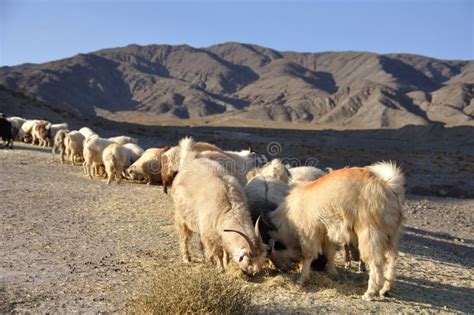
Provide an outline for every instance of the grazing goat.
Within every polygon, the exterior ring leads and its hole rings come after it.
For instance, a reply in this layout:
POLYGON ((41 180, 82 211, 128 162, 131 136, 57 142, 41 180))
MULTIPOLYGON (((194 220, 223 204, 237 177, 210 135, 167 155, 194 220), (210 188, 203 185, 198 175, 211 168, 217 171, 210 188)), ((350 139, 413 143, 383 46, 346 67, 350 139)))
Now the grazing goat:
POLYGON ((99 169, 103 164, 102 155, 105 148, 109 145, 114 143, 112 141, 92 135, 85 139, 83 151, 84 161, 83 165, 84 173, 92 179, 92 175, 98 174, 99 169))
POLYGON ((53 124, 49 125, 50 135, 50 142, 53 143, 54 143, 54 139, 58 131, 63 130, 67 130, 69 129, 69 125, 66 123, 61 123, 57 124, 53 124))
POLYGON ((32 134, 33 128, 35 125, 40 124, 46 125, 46 126, 50 124, 50 122, 43 120, 26 120, 21 126, 20 130, 19 131, 18 137, 25 142, 28 143, 33 140, 32 134))
POLYGON ((161 172, 161 167, 162 155, 170 148, 169 146, 162 148, 152 148, 147 150, 126 170, 126 174, 133 180, 145 180, 148 186, 155 183, 159 183, 162 181, 161 172))
POLYGON ((80 159, 83 158, 83 148, 84 136, 78 131, 72 131, 70 132, 65 134, 64 143, 66 158, 69 162, 70 161, 72 165, 75 165, 76 159, 76 158, 80 159))
POLYGON ((102 159, 105 169, 107 176, 107 184, 109 184, 115 177, 118 184, 120 181, 121 175, 125 168, 129 162, 128 155, 125 148, 121 144, 114 143, 107 146, 103 151, 102 155, 102 159))
MULTIPOLYGON (((163 185, 163 192, 167 194, 167 188, 172 185, 174 178, 178 172, 180 161, 180 150, 179 146, 172 147, 163 154, 161 158, 161 177, 163 185)), ((220 148, 212 144, 204 142, 193 142, 193 150, 197 152, 212 151, 223 152, 220 148)))
POLYGON ((38 122, 33 125, 31 133, 32 139, 32 144, 34 145, 36 141, 37 139, 38 141, 38 145, 44 147, 49 146, 50 142, 50 123, 44 122, 38 122))
POLYGON ((380 162, 364 168, 355 167, 336 170, 310 183, 294 187, 283 203, 267 216, 276 229, 269 232, 273 240, 284 243, 286 250, 272 252, 272 261, 278 268, 286 269, 292 261, 303 259, 303 265, 299 282, 303 283, 307 280, 312 260, 319 253, 325 252, 328 259, 327 267, 329 272, 335 272, 334 257, 336 244, 348 244, 357 239, 362 260, 368 264, 370 269, 368 288, 363 298, 370 301, 378 295, 384 295, 392 288, 395 276, 395 264, 398 252, 398 244, 402 218, 402 205, 404 198, 404 175, 393 162, 380 162))
POLYGON ((60 129, 56 134, 54 138, 53 146, 52 150, 53 158, 54 159, 55 154, 59 152, 58 151, 59 149, 60 161, 62 163, 64 163, 65 147, 65 135, 70 132, 68 130, 60 129))
POLYGON ((266 260, 268 248, 261 240, 258 225, 253 226, 243 190, 237 179, 229 174, 222 165, 217 162, 204 158, 196 159, 192 139, 186 138, 180 141, 180 154, 181 160, 179 170, 172 187, 171 193, 175 206, 175 222, 180 238, 180 247, 183 260, 189 263, 190 257, 188 249, 188 242, 193 233, 198 233, 206 260, 216 262, 223 271, 227 263, 227 257, 233 259, 244 273, 251 275, 258 273, 266 260))
MULTIPOLYGON (((271 164, 267 165, 267 171, 250 179, 244 190, 246 194, 253 222, 256 222, 257 217, 263 214, 262 218, 265 219, 266 215, 277 208, 285 199, 289 191, 293 186, 280 179, 289 179, 285 176, 281 176, 285 172, 281 172, 283 166, 286 169, 277 158, 273 164, 273 169, 278 172, 269 171, 271 164), (261 175, 266 174, 267 176, 261 175)), ((311 265, 311 269, 317 271, 321 271, 326 268, 327 260, 324 253, 317 256, 317 259, 313 260, 311 265)), ((261 232, 263 241, 267 244, 269 244, 269 227, 273 226, 267 222, 260 222, 259 228, 261 232)), ((273 247, 277 250, 285 249, 284 245, 278 242, 273 241, 273 247)))
POLYGON ((137 144, 138 142, 136 138, 134 138, 126 136, 118 136, 116 137, 111 137, 107 139, 111 141, 112 141, 118 144, 123 145, 129 143, 137 144))

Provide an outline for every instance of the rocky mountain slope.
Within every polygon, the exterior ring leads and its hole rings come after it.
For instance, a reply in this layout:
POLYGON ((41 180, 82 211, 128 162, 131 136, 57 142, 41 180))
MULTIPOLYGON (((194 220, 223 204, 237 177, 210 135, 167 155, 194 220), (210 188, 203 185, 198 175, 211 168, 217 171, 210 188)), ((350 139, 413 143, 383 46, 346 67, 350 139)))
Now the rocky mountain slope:
POLYGON ((10 90, 19 91, 51 105, 80 116, 94 116, 103 111, 115 113, 125 112, 146 115, 160 119, 196 119, 213 117, 307 123, 324 126, 329 125, 358 129, 389 127, 396 128, 411 124, 426 125, 432 122, 442 122, 448 126, 463 125, 474 125, 474 61, 446 61, 416 55, 400 54, 381 55, 363 52, 334 52, 312 53, 281 52, 260 46, 236 43, 227 43, 204 48, 195 48, 188 46, 151 45, 147 46, 130 45, 122 48, 107 49, 42 64, 29 64, 0 68, 0 84, 10 90))

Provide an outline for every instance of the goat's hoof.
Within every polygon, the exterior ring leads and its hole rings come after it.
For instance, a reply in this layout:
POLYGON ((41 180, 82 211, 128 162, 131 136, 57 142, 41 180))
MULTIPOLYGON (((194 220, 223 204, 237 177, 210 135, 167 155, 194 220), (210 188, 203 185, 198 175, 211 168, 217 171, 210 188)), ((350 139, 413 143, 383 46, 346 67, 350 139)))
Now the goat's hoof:
POLYGON ((345 269, 350 269, 351 267, 351 262, 346 262, 344 266, 345 269))
POLYGON ((372 294, 370 294, 366 292, 362 297, 363 300, 368 301, 373 301, 375 300, 375 296, 372 294))

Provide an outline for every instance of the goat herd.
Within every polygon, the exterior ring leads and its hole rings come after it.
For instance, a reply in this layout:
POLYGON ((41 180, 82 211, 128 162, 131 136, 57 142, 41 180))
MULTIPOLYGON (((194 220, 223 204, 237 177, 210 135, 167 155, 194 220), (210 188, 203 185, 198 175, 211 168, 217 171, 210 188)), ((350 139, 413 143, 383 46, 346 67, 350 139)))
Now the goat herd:
POLYGON ((352 260, 359 260, 361 271, 367 263, 370 271, 368 289, 362 297, 368 301, 384 295, 393 287, 404 196, 404 174, 393 162, 381 162, 365 167, 351 167, 326 172, 314 167, 303 166, 291 168, 276 159, 256 168, 257 155, 249 150, 237 152, 225 151, 210 143, 193 141, 189 136, 181 140, 178 145, 144 150, 138 146, 136 139, 124 136, 104 139, 85 126, 77 131, 68 131, 68 124, 54 124, 41 120, 28 120, 18 117, 3 118, 0 118, 1 137, 9 144, 13 138, 46 146, 53 142, 53 154, 59 153, 61 162, 75 164, 81 159, 85 175, 106 177, 108 183, 115 178, 118 182, 121 178, 145 181, 149 184, 162 182, 165 194, 170 186, 175 208, 175 224, 180 240, 180 249, 183 261, 190 262, 188 242, 194 232, 198 234, 205 260, 223 271, 230 261, 234 261, 246 275, 253 276, 270 260, 276 268, 285 271, 293 269, 296 263, 302 262, 300 281, 301 285, 307 280, 311 269, 324 270, 332 274, 336 273, 334 261, 336 252, 342 245, 345 250, 346 266, 350 266, 352 260))

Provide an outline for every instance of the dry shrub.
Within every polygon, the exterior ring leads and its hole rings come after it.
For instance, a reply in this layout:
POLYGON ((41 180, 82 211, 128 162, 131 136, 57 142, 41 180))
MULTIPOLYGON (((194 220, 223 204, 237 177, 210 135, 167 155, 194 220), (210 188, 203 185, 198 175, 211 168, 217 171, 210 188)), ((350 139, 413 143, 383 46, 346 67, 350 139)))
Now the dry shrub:
POLYGON ((226 314, 245 313, 249 311, 251 296, 249 289, 239 280, 226 274, 219 274, 216 268, 183 266, 174 266, 176 267, 163 268, 155 274, 149 290, 146 294, 138 298, 134 305, 132 312, 142 314, 182 314, 187 313, 226 314))

